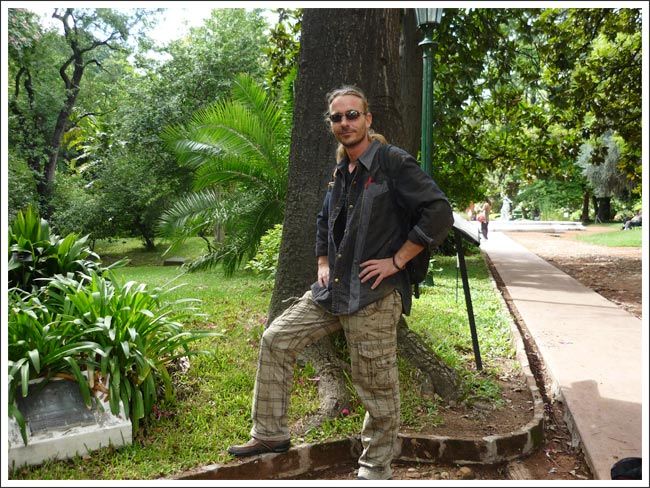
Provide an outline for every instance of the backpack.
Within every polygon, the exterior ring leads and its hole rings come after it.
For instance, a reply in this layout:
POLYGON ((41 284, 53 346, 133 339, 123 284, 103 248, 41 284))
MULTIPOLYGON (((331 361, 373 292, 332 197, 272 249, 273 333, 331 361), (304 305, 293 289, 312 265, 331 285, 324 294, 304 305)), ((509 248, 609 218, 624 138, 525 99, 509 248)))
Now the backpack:
MULTIPOLYGON (((411 212, 400 205, 395 196, 393 176, 387 158, 391 145, 383 143, 378 151, 378 162, 383 173, 387 178, 388 187, 397 207, 401 209, 406 217, 401 221, 405 223, 403 230, 404 236, 417 222, 420 216, 415 212, 411 212)), ((423 250, 419 253, 406 264, 406 269, 410 284, 413 285, 413 293, 415 298, 419 298, 419 284, 424 281, 427 275, 431 254, 431 249, 425 245, 423 250)))

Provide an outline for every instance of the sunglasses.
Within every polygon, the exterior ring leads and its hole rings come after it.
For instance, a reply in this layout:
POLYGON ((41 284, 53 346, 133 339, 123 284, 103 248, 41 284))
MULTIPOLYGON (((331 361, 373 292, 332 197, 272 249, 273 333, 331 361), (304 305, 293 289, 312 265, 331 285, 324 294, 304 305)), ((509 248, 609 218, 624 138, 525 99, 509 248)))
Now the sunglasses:
POLYGON ((355 120, 361 116, 362 114, 366 114, 366 112, 362 112, 355 110, 348 110, 343 114, 339 113, 329 114, 328 117, 330 121, 334 123, 338 123, 342 121, 343 117, 350 121, 355 120))

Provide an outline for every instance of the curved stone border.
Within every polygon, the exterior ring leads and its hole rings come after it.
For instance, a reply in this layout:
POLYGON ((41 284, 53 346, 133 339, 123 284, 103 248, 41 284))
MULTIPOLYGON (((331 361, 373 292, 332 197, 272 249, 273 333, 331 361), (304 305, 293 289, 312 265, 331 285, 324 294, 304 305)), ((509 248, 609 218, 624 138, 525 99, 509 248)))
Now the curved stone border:
MULTIPOLYGON (((508 433, 467 439, 433 435, 423 436, 399 434, 396 460, 425 463, 470 464, 492 464, 509 461, 528 455, 541 446, 544 440, 544 411, 543 400, 531 370, 519 330, 509 312, 509 322, 513 344, 533 401, 533 418, 519 429, 508 433)), ((285 453, 262 455, 223 465, 214 464, 190 470, 166 479, 279 479, 299 476, 304 473, 320 471, 341 464, 352 463, 357 460, 362 451, 360 440, 354 437, 340 440, 295 446, 285 453)), ((504 309, 509 310, 500 292, 499 292, 504 309)), ((491 275, 492 284, 498 290, 495 278, 491 275)))

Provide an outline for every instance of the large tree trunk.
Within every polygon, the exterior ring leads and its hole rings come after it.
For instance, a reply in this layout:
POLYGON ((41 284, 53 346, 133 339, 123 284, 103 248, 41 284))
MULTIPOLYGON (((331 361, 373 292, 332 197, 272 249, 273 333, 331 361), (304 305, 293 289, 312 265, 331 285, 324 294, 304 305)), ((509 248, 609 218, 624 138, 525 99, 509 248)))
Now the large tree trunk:
MULTIPOLYGON (((323 121, 323 113, 326 109, 326 93, 346 83, 359 86, 368 97, 373 117, 373 128, 391 142, 416 155, 419 142, 421 87, 421 55, 417 42, 416 24, 412 9, 306 9, 303 16, 299 73, 295 86, 294 123, 290 156, 287 197, 282 241, 274 291, 269 310, 269 323, 284 310, 286 298, 301 296, 316 278, 316 260, 314 249, 316 229, 315 220, 332 174, 336 144, 323 121)), ((332 338, 327 338, 304 351, 303 359, 309 360, 320 373, 321 415, 334 415, 348 402, 341 369, 333 354, 332 338)), ((448 392, 454 388, 443 388, 437 393, 448 398, 457 396, 448 392)), ((413 348, 399 349, 407 355, 413 348)), ((431 363, 441 364, 432 354, 431 363)), ((436 383, 449 383, 444 377, 436 383)))

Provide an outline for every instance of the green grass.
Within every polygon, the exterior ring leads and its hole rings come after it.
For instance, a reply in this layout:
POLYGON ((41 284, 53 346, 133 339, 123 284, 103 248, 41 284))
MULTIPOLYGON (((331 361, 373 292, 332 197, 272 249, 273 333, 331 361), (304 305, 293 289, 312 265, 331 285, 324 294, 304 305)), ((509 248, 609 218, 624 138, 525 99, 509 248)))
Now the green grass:
MULTIPOLYGON (((118 272, 123 278, 147 283, 153 287, 173 280, 186 285, 174 291, 170 299, 185 297, 201 298, 204 320, 187 323, 188 327, 209 328, 224 332, 222 336, 203 340, 201 346, 208 354, 191 358, 191 367, 186 374, 176 377, 177 396, 174 402, 158 405, 160 416, 144 422, 131 445, 119 449, 107 448, 92 452, 85 460, 80 457, 11 471, 10 479, 155 479, 207 464, 231 462, 232 457, 226 453, 227 446, 244 441, 249 438, 251 402, 259 343, 272 291, 270 283, 248 272, 239 272, 227 279, 220 270, 200 272, 179 276, 180 268, 142 265, 121 268, 118 272)), ((456 278, 455 257, 437 257, 434 266, 435 286, 424 289, 420 299, 415 301, 409 323, 431 346, 446 361, 461 372, 464 393, 470 402, 479 399, 500 403, 500 393, 494 379, 498 372, 496 365, 499 358, 513 358, 507 314, 490 279, 481 255, 467 257, 476 322, 484 367, 482 372, 476 372, 464 299, 461 284, 456 301, 456 278)), ((402 424, 412 429, 440 423, 438 413, 439 400, 419 393, 418 373, 400 359, 400 382, 402 394, 402 424)), ((309 365, 296 369, 289 416, 291 424, 318 409, 318 398, 315 371, 309 365)), ((347 416, 328 421, 294 442, 310 442, 359 434, 365 411, 355 398, 347 416)), ((128 241, 118 249, 112 244, 103 248, 109 256, 136 255, 143 261, 157 259, 136 248, 127 247, 128 241)))
POLYGON ((616 229, 600 233, 585 235, 577 235, 575 239, 592 244, 610 247, 641 247, 642 243, 642 227, 634 227, 628 230, 621 230, 622 224, 610 224, 607 226, 616 229))
POLYGON ((130 266, 162 265, 167 257, 179 256, 191 259, 203 254, 207 248, 205 241, 201 238, 195 237, 187 240, 178 251, 162 256, 168 247, 168 243, 162 241, 157 243, 154 250, 147 250, 144 246, 142 240, 135 238, 115 238, 108 240, 98 240, 95 244, 94 250, 102 257, 102 263, 109 264, 116 261, 124 257, 128 257, 130 266))

